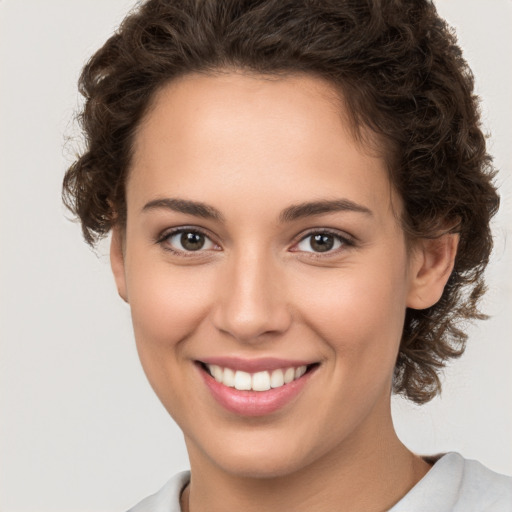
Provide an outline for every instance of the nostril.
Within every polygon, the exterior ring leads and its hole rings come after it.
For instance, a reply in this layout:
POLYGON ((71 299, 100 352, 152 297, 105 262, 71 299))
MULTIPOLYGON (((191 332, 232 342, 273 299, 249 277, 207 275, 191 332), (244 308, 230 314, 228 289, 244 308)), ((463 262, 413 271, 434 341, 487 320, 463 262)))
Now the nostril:
POLYGON ((241 342, 248 343, 257 343, 267 339, 269 335, 283 334, 291 324, 291 316, 284 296, 286 287, 279 286, 277 281, 268 275, 268 269, 262 268, 263 260, 251 258, 251 261, 246 261, 235 266, 229 275, 224 275, 225 279, 222 283, 224 292, 217 297, 216 303, 212 309, 211 317, 215 328, 241 342))

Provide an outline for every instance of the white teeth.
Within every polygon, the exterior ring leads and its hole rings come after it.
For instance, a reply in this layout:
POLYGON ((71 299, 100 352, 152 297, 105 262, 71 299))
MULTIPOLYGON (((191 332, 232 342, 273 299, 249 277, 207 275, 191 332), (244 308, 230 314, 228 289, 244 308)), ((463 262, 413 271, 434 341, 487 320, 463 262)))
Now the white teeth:
POLYGON ((295 377, 295 369, 291 367, 292 368, 287 368, 284 373, 284 383, 287 384, 293 381, 295 377))
POLYGON ((231 387, 235 387, 235 372, 229 368, 225 368, 223 372, 223 376, 222 383, 226 386, 231 387))
POLYGON ((283 369, 277 369, 271 372, 267 371, 262 371, 252 374, 239 370, 236 371, 229 368, 223 368, 217 365, 206 365, 210 373, 216 381, 228 387, 236 388, 238 390, 267 391, 272 388, 278 388, 293 381, 303 376, 307 370, 307 366, 291 367, 283 369))
POLYGON ((265 391, 271 389, 270 376, 268 371, 264 371, 253 374, 252 379, 252 390, 257 391, 265 391))
POLYGON ((210 368, 209 368, 213 376, 217 382, 222 382, 223 380, 223 372, 222 368, 216 365, 211 365, 210 368))
POLYGON ((238 390, 251 390, 252 386, 252 381, 251 376, 249 373, 241 371, 236 371, 234 381, 234 387, 238 390))
POLYGON ((295 369, 295 379, 297 379, 299 378, 306 373, 307 367, 305 366, 301 366, 295 369))
POLYGON ((282 370, 281 369, 277 369, 272 372, 270 379, 270 385, 272 388, 276 388, 280 387, 284 385, 284 375, 282 370))

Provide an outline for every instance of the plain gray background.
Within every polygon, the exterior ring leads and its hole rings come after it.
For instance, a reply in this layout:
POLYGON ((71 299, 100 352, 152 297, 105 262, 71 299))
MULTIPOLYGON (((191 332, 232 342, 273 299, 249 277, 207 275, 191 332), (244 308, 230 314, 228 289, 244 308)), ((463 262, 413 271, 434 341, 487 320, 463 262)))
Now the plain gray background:
MULTIPOLYGON (((60 185, 65 168, 73 159, 72 145, 66 145, 64 134, 71 138, 76 132, 71 119, 79 101, 76 86, 79 71, 88 57, 106 40, 134 2, 125 0, 0 0, 0 471, 0 511, 7 512, 122 511, 161 486, 173 473, 188 466, 181 434, 152 393, 140 368, 134 346, 128 308, 117 296, 108 264, 108 244, 101 245, 96 256, 82 242, 79 226, 67 221, 60 200, 60 185)), ((476 75, 477 91, 483 98, 483 120, 496 165, 502 170, 499 180, 503 206, 494 223, 496 247, 488 274, 491 290, 484 304, 492 319, 473 328, 466 355, 447 369, 443 397, 421 408, 394 399, 396 428, 408 447, 425 455, 454 449, 499 471, 512 474, 512 410, 510 396, 512 377, 512 228, 512 129, 512 66, 512 2, 508 0, 437 0, 438 9, 458 31, 459 40, 476 75)))

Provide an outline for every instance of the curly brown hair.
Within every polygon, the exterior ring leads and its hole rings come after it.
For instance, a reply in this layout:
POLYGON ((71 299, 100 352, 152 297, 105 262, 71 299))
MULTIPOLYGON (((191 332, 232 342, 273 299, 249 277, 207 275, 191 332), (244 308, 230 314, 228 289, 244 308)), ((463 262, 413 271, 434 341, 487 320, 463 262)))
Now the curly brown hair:
POLYGON ((473 77, 450 28, 438 15, 432 1, 423 0, 148 0, 137 7, 123 22, 118 30, 90 60, 81 73, 79 88, 86 101, 80 119, 87 148, 64 175, 63 198, 67 207, 80 219, 85 239, 92 246, 116 224, 123 225, 126 219, 125 186, 136 130, 157 90, 175 78, 191 72, 211 73, 229 67, 264 74, 308 73, 325 79, 341 90, 355 133, 362 134, 361 128, 369 129, 384 141, 391 179, 405 204, 401 221, 408 240, 439 236, 442 227, 455 224, 460 240, 454 269, 439 302, 425 310, 408 309, 394 376, 394 390, 417 403, 427 402, 440 391, 439 372, 449 359, 462 355, 467 338, 460 324, 483 316, 476 307, 485 289, 483 275, 493 245, 489 222, 500 202, 493 183, 494 171, 480 126, 478 100, 473 91, 473 77))

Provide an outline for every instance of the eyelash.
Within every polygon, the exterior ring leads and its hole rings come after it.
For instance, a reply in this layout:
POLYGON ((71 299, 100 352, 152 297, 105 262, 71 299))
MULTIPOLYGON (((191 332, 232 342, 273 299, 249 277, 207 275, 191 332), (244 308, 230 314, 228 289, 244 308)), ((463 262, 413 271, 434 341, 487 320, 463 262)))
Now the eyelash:
MULTIPOLYGON (((347 235, 343 235, 336 231, 323 228, 323 229, 310 230, 309 232, 301 234, 296 242, 294 242, 290 251, 308 253, 310 257, 318 258, 331 256, 339 252, 340 248, 349 248, 355 246, 355 240, 347 235), (340 246, 334 250, 330 249, 324 252, 318 251, 301 251, 294 248, 311 237, 317 235, 325 235, 333 237, 335 241, 339 242, 340 246)), ((199 228, 195 227, 189 227, 185 226, 166 231, 154 241, 163 247, 163 249, 182 257, 196 257, 205 252, 212 249, 205 249, 201 248, 196 251, 175 249, 170 245, 169 240, 173 237, 185 233, 189 233, 202 235, 206 239, 215 246, 219 247, 206 232, 199 228)))
POLYGON ((320 258, 324 258, 335 255, 341 250, 355 246, 355 240, 351 237, 345 234, 341 234, 340 232, 323 228, 323 229, 310 230, 306 233, 301 234, 297 241, 292 248, 292 252, 304 252, 308 253, 309 257, 320 258), (339 247, 333 250, 329 250, 324 252, 318 251, 302 251, 294 250, 293 247, 297 247, 301 243, 316 235, 325 235, 333 237, 340 245, 339 247))
POLYGON ((201 235, 212 244, 218 247, 218 246, 206 232, 199 228, 195 227, 189 227, 185 226, 163 232, 156 240, 157 244, 161 245, 163 249, 179 256, 184 257, 196 257, 203 253, 206 249, 200 249, 196 251, 191 251, 175 249, 169 243, 165 244, 173 237, 185 233, 197 234, 201 235))

